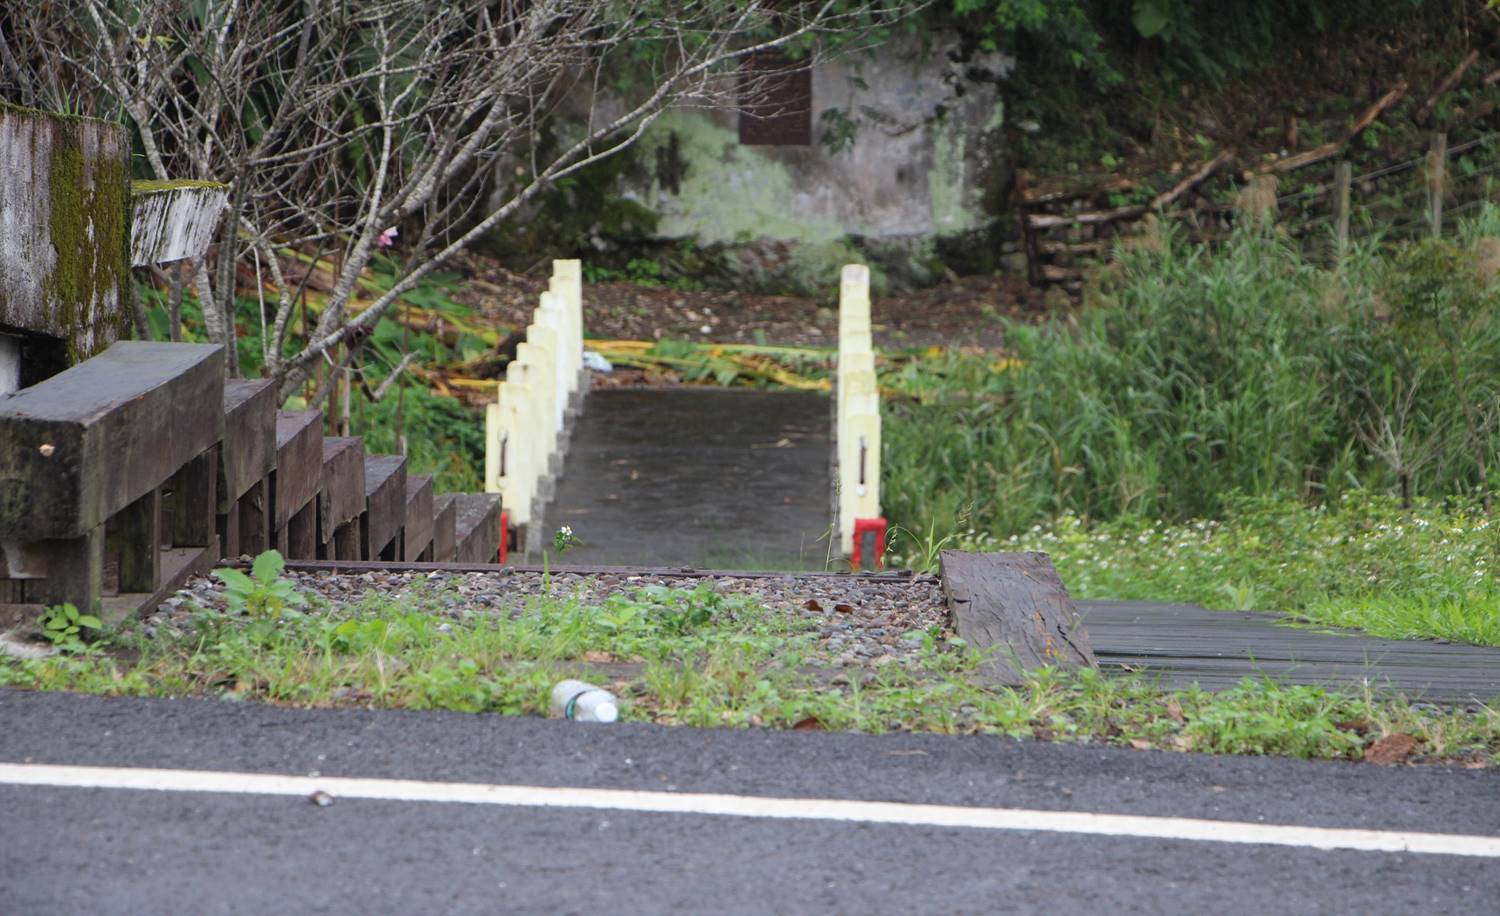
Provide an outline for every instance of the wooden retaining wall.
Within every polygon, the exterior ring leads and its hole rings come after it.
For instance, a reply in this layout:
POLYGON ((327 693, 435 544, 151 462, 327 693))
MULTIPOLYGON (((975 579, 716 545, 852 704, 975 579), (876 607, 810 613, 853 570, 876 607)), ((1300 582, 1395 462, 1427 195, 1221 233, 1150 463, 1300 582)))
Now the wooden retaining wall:
POLYGON ((270 381, 224 379, 222 348, 216 345, 119 341, 100 354, 0 400, 0 629, 51 605, 67 602, 117 620, 159 601, 195 573, 204 573, 225 557, 252 555, 273 546, 291 560, 407 560, 496 562, 500 543, 500 494, 454 494, 434 499, 430 477, 408 475, 404 456, 367 455, 360 438, 324 437, 320 411, 277 411, 270 381))

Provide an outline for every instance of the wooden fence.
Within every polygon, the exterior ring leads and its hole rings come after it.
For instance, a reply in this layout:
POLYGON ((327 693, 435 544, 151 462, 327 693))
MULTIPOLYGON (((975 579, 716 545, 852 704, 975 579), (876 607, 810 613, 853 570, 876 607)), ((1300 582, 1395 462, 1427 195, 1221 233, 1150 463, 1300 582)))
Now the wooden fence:
POLYGON ((1374 237, 1396 240, 1455 233, 1464 217, 1473 215, 1500 190, 1500 133, 1488 133, 1450 146, 1446 133, 1433 134, 1427 152, 1356 175, 1349 160, 1330 156, 1287 168, 1263 167, 1235 187, 1235 194, 1210 193, 1209 179, 1222 170, 1231 157, 1225 152, 1204 164, 1149 204, 1112 207, 1099 205, 1136 188, 1134 180, 1120 177, 1087 187, 1024 186, 1018 195, 1030 279, 1038 285, 1059 284, 1077 292, 1089 264, 1108 258, 1116 244, 1143 231, 1145 221, 1154 219, 1174 224, 1196 242, 1223 241, 1245 219, 1270 219, 1315 257, 1329 257, 1352 241, 1374 237), (1283 176, 1293 173, 1304 176, 1316 168, 1324 170, 1324 178, 1286 194, 1276 193, 1283 176))

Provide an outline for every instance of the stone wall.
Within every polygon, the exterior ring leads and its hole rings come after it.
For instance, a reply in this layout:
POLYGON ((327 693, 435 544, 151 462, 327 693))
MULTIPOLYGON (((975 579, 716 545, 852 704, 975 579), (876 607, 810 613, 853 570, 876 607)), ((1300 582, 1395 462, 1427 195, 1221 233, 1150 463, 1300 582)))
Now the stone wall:
POLYGON ((121 296, 128 290, 129 238, 128 134, 122 125, 93 119, 56 115, 0 104, 0 332, 18 333, 24 350, 32 342, 52 342, 64 349, 67 365, 95 355, 129 330, 129 311, 121 296))
POLYGON ((749 272, 775 273, 795 281, 800 274, 824 282, 850 260, 869 260, 899 283, 930 280, 939 239, 981 232, 992 222, 996 208, 990 194, 1003 183, 1007 166, 998 137, 1005 117, 998 89, 1013 62, 998 53, 960 59, 957 36, 893 40, 873 54, 858 53, 819 65, 812 72, 811 103, 812 144, 801 146, 742 146, 735 111, 687 109, 666 113, 643 138, 634 175, 626 178, 625 196, 659 214, 658 235, 731 248, 749 272))

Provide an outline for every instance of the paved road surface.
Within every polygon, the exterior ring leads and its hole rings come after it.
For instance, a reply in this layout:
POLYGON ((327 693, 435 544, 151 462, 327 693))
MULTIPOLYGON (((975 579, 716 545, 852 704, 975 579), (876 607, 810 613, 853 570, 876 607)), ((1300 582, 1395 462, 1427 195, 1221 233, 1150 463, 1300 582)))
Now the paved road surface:
POLYGON ((1491 913, 1500 910, 1500 771, 1375 767, 1058 746, 999 739, 688 730, 639 725, 603 726, 442 713, 286 710, 238 703, 100 698, 0 692, 0 913, 962 912, 1491 913), (1270 824, 1365 830, 1384 843, 1397 830, 1460 835, 1453 855, 1315 849, 1329 834, 1274 833, 1281 845, 1223 842, 1270 824), (104 778, 138 778, 143 767, 201 771, 226 785, 210 792, 15 785, 42 764, 100 767, 104 778), (514 803, 515 790, 474 789, 490 804, 362 799, 345 777, 399 779, 397 795, 443 796, 453 783, 635 791, 562 797, 596 806, 561 809, 514 803), (896 801, 948 808, 898 808, 919 823, 880 823, 880 808, 816 805, 792 818, 631 810, 680 801, 692 813, 705 805, 690 793, 731 795, 715 804, 744 807, 764 798, 896 801), (1042 830, 933 826, 955 808, 976 818, 1013 818, 1016 808, 1043 812, 1042 830), (289 795, 269 794, 225 773, 318 775, 289 795), (1218 840, 1140 837, 1142 824, 1175 837, 1204 828, 1167 817, 1207 820, 1218 840), (302 795, 308 785, 329 785, 333 804, 320 808, 302 795), (1089 813, 1143 816, 1099 823, 1089 813))

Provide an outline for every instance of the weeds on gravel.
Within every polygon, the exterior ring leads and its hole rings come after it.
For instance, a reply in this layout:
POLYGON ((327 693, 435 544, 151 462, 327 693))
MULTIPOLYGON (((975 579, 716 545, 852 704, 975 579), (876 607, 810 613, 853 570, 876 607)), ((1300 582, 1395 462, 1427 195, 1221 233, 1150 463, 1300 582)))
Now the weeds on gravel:
POLYGON ((1098 672, 1038 671, 1019 689, 987 687, 973 677, 979 659, 960 640, 944 639, 941 631, 921 631, 916 661, 842 669, 818 643, 813 621, 773 611, 747 595, 721 595, 707 583, 692 590, 650 587, 590 604, 566 597, 539 597, 512 613, 450 612, 446 593, 422 580, 410 592, 337 609, 311 597, 306 608, 285 607, 280 617, 198 611, 185 627, 161 627, 149 638, 139 624, 126 627, 86 654, 34 659, 0 658, 0 686, 132 695, 193 695, 309 706, 345 705, 544 715, 551 685, 568 676, 608 684, 623 700, 626 719, 698 726, 1000 734, 1024 738, 1209 752, 1357 760, 1375 740, 1397 733, 1411 735, 1424 758, 1500 764, 1500 715, 1494 706, 1452 711, 1390 699, 1250 680, 1218 695, 1199 690, 1165 691, 1139 677, 1107 677, 1098 672))

